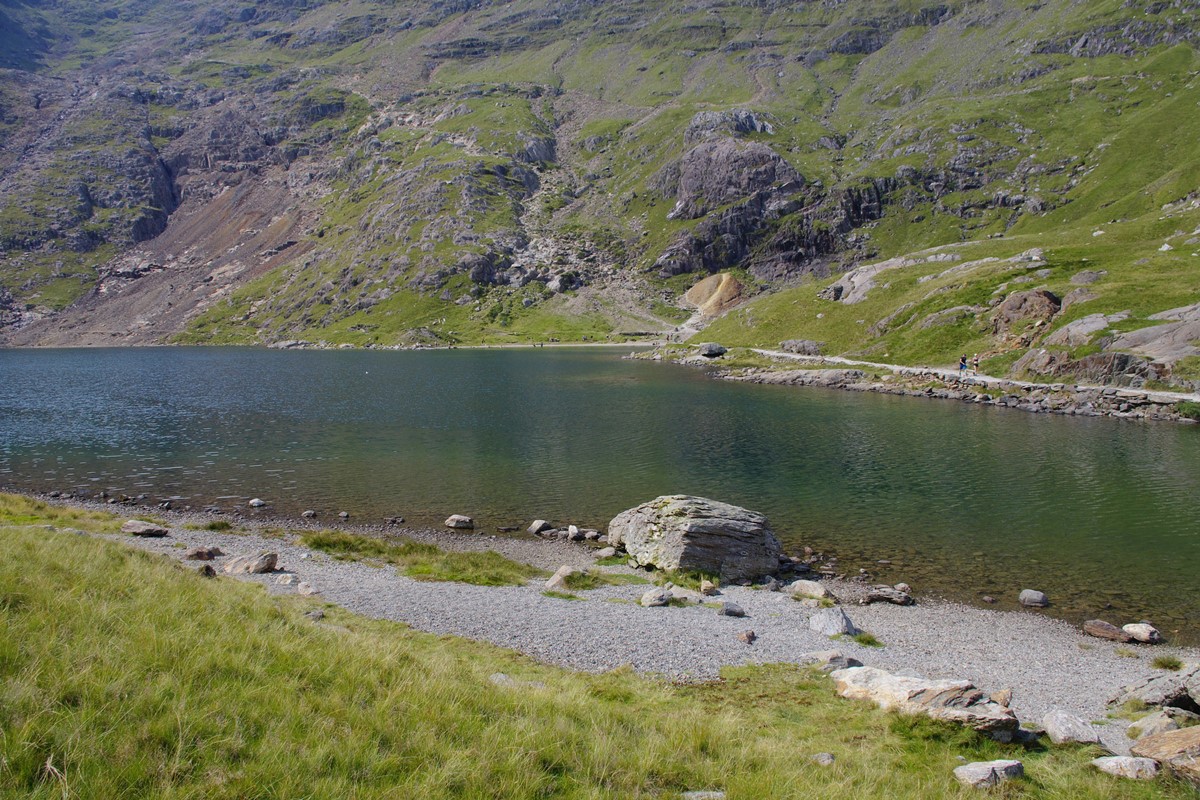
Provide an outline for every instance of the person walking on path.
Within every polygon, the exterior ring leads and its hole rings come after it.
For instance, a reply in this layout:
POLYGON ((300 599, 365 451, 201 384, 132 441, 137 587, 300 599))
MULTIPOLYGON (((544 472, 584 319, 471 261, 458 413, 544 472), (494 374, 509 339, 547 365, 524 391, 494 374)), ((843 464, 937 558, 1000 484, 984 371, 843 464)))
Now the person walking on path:
POLYGON ((971 361, 972 371, 975 375, 979 375, 980 356, 977 352, 973 357, 971 361))
POLYGON ((964 353, 963 355, 961 355, 958 367, 958 373, 960 377, 963 376, 967 369, 967 357, 964 353))

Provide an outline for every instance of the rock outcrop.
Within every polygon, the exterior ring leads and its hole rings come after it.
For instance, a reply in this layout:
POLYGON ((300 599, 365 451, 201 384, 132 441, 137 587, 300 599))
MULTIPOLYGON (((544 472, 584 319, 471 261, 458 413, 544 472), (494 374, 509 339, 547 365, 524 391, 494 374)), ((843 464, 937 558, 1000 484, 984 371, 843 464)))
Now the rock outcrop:
POLYGON ((610 522, 608 537, 613 547, 623 547, 637 563, 666 570, 694 571, 717 574, 725 581, 751 579, 773 573, 778 567, 780 545, 764 515, 735 506, 703 498, 685 495, 661 496, 618 515, 610 522))
POLYGON ((1019 723, 1012 710, 993 701, 968 681, 933 680, 895 675, 873 667, 854 667, 835 671, 831 674, 839 695, 852 699, 867 700, 886 710, 895 710, 903 713, 926 715, 935 719, 957 723, 988 734, 1000 741, 1011 741, 1019 723))
POLYGON ((1152 759, 1179 777, 1200 787, 1200 726, 1161 733, 1140 739, 1131 746, 1131 751, 1134 756, 1152 759))

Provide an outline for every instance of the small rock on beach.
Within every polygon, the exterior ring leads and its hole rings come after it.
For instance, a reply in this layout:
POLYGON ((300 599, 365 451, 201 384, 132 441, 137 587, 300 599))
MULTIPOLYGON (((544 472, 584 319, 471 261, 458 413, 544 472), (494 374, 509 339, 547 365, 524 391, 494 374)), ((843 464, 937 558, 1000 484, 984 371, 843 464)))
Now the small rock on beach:
POLYGON ((122 525, 121 531, 135 536, 146 537, 166 537, 170 530, 158 524, 142 520, 129 520, 122 525))

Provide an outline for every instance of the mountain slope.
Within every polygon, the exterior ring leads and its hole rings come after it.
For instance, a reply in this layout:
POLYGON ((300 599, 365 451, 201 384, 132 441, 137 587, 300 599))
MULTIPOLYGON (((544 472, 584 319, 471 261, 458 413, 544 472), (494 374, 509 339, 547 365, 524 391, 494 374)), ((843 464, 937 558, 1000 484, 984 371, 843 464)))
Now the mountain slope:
MULTIPOLYGON (((1099 338, 1149 326, 1151 314, 1198 302, 1192 247, 1200 164, 1195 148, 1197 5, 1193 2, 991 2, 697 3, 669 10, 648 2, 267 2, 253 6, 112 0, 102 4, 2 4, 11 55, 0 78, 0 324, 11 343, 272 342, 293 339, 367 345, 599 338, 669 330, 688 315, 676 306, 681 293, 708 273, 732 270, 749 302, 705 334, 758 345, 803 335, 838 349, 914 360, 946 358, 963 349, 994 351, 998 369, 1081 315, 1129 313, 1099 338), (1041 250, 1031 282, 1063 297, 1082 263, 1106 272, 1086 290, 1095 297, 1038 320, 995 322, 990 301, 1015 293, 997 270, 959 270, 930 284, 913 265, 888 270, 888 284, 861 305, 816 297, 845 269, 961 242, 961 261, 1041 250)), ((1097 337, 1076 338, 1070 357, 1103 348, 1097 337)), ((1166 361, 1199 355, 1183 347, 1166 361)))

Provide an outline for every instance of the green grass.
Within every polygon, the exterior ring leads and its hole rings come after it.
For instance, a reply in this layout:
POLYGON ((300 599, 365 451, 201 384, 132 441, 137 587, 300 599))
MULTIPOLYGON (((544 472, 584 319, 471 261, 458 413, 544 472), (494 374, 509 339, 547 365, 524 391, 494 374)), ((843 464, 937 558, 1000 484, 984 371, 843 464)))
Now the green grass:
POLYGON ((1178 671, 1183 668, 1183 663, 1178 657, 1167 655, 1161 655, 1154 658, 1151 663, 1151 666, 1156 669, 1160 669, 1170 671, 1178 671))
POLYGON ((1160 780, 1146 784, 1120 781, 1089 768, 1090 752, 1000 745, 961 728, 889 714, 835 697, 827 676, 791 665, 725 669, 721 682, 679 685, 640 677, 625 671, 593 676, 552 668, 499 648, 450 637, 429 635, 325 605, 326 619, 314 624, 303 612, 320 606, 310 599, 268 595, 260 586, 227 579, 205 580, 172 561, 109 542, 4 524, 0 554, 0 794, 24 798, 471 797, 514 798, 675 798, 688 789, 722 789, 731 797, 966 798, 974 795, 956 784, 950 772, 960 760, 1022 757, 1029 778, 1009 791, 1026 798, 1185 798, 1192 790, 1160 780), (816 768, 798 755, 821 750, 838 756, 833 769, 816 768), (497 671, 521 681, 520 691, 488 680, 497 671))
POLYGON ((572 601, 580 601, 584 599, 572 593, 550 590, 546 590, 541 593, 542 595, 550 598, 567 600, 572 601))
POLYGON ((1200 421, 1200 403, 1185 401, 1176 404, 1176 410, 1179 415, 1185 418, 1200 421))
POLYGON ((855 642, 863 646, 877 648, 881 648, 885 645, 876 636, 869 632, 861 631, 851 637, 855 642))
POLYGON ((193 530, 203 530, 217 532, 232 532, 234 527, 233 524, 226 520, 215 520, 199 524, 185 524, 183 528, 193 530))
POLYGON ((402 574, 418 580, 459 582, 487 586, 522 585, 534 578, 549 575, 545 571, 513 561, 493 551, 477 552, 451 552, 443 550, 434 545, 405 540, 385 539, 330 530, 303 533, 300 540, 304 545, 349 560, 376 560, 397 566, 402 574))

